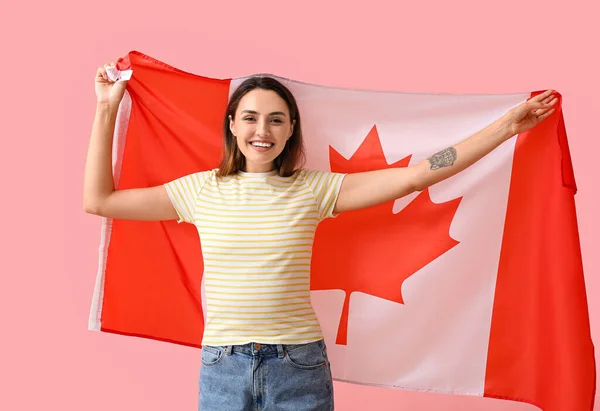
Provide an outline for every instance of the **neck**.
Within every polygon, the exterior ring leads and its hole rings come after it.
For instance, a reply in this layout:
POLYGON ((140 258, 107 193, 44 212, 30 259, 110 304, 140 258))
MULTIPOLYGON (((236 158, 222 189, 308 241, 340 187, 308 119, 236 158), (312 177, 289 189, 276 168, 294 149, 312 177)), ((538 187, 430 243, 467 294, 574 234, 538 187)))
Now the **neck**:
POLYGON ((249 163, 247 162, 243 170, 244 172, 249 173, 266 173, 274 170, 274 166, 273 162, 265 164, 257 164, 249 163))

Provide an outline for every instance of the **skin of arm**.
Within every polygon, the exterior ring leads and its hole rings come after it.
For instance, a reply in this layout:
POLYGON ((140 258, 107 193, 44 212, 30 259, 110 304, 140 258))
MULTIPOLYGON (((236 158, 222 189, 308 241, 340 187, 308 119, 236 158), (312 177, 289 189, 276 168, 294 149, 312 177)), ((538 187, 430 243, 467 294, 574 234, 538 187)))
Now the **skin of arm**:
MULTIPOLYGON (((334 209, 336 213, 368 207, 396 199, 416 191, 420 191, 457 173, 474 163, 512 136, 527 130, 547 118, 555 109, 551 107, 558 99, 552 99, 552 90, 548 90, 515 108, 492 124, 460 143, 436 153, 428 159, 410 167, 351 174, 345 177, 334 209)), ((115 190, 112 168, 112 152, 113 136, 118 108, 126 87, 125 82, 113 82, 108 79, 106 69, 117 64, 113 62, 97 69, 95 84, 97 103, 85 168, 83 208, 86 212, 110 218, 147 221, 173 220, 179 218, 163 185, 146 188, 115 190)))
POLYGON ((147 188, 141 188, 121 190, 115 190, 114 179, 112 172, 112 154, 113 136, 119 105, 126 90, 126 82, 110 80, 107 75, 107 68, 116 66, 116 62, 112 62, 97 69, 95 80, 96 104, 96 109, 85 166, 83 197, 84 212, 110 218, 147 221, 172 220, 178 218, 177 214, 168 196, 166 189, 163 185, 147 188))
POLYGON ((543 93, 511 110, 505 115, 470 137, 455 145, 447 148, 416 164, 408 167, 387 169, 350 174, 345 177, 334 209, 335 213, 359 209, 372 206, 403 197, 416 191, 421 191, 456 174, 472 165, 516 134, 524 132, 538 124, 554 112, 553 106, 558 99, 552 97, 552 89, 543 93))
POLYGON ((112 169, 112 144, 118 106, 111 104, 98 103, 92 130, 85 168, 83 209, 88 213, 111 218, 144 221, 156 221, 177 219, 177 214, 168 196, 165 188, 161 184, 156 187, 115 190, 112 169))
POLYGON ((97 212, 100 204, 104 199, 115 191, 112 170, 112 144, 118 107, 114 107, 114 105, 98 103, 97 105, 86 159, 84 179, 84 210, 91 213, 97 212))

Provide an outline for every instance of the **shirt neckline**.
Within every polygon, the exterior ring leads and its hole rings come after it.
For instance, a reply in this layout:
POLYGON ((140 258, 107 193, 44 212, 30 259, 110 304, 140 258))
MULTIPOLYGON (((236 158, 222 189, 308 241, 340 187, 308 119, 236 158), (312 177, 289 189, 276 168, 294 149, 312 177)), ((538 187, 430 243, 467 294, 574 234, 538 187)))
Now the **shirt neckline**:
POLYGON ((277 170, 272 170, 268 172, 245 172, 240 170, 238 173, 240 176, 247 177, 265 177, 277 175, 277 170))

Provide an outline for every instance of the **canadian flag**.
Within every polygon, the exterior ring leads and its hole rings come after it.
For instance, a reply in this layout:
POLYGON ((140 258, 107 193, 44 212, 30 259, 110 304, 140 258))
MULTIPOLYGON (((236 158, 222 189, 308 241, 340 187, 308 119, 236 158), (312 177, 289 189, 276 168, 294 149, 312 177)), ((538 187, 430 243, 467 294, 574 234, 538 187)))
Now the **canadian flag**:
MULTIPOLYGON (((334 380, 405 389, 500 398, 531 403, 546 411, 592 411, 595 386, 595 362, 591 339, 574 201, 576 189, 560 104, 555 114, 535 128, 503 144, 472 167, 424 191, 379 206, 343 214, 322 223, 317 230, 311 272, 311 299, 326 337, 334 380)), ((348 173, 410 165, 466 138, 536 93, 481 95, 410 94, 331 88, 279 78, 294 94, 301 110, 308 168, 348 173)), ((174 222, 141 222, 103 219, 99 266, 88 327, 93 330, 131 335, 199 347, 204 323, 201 246, 195 227, 174 222)), ((190 173, 217 168, 221 154, 223 117, 230 93, 246 78, 212 79, 185 72, 138 52, 130 52, 117 68, 133 71, 118 116, 114 142, 114 173, 118 189, 158 185, 190 173)))

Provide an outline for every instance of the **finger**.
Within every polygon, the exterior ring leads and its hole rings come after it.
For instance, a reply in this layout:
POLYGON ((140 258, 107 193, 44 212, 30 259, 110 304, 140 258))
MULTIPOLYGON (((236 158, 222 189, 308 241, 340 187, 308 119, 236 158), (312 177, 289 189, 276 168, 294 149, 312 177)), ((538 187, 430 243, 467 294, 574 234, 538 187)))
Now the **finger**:
POLYGON ((110 64, 110 66, 114 67, 115 65, 116 67, 116 62, 112 61, 110 64))
POLYGON ((107 70, 103 67, 99 67, 97 70, 97 73, 96 78, 102 78, 105 80, 109 79, 108 78, 106 71, 107 70))
POLYGON ((553 97, 555 98, 551 98, 547 103, 544 104, 547 104, 549 106, 553 106, 558 102, 558 98, 557 97, 553 97))
POLYGON ((546 98, 547 97, 551 96, 554 92, 552 89, 549 89, 547 90, 539 95, 538 94, 539 100, 542 100, 546 98))
POLYGON ((550 96, 550 97, 541 101, 537 102, 528 102, 528 103, 532 109, 544 109, 553 106, 558 100, 558 98, 550 96))
POLYGON ((535 111, 534 113, 538 118, 545 114, 546 113, 553 108, 548 108, 546 109, 540 109, 535 111))
POLYGON ((555 110, 555 108, 553 107, 549 107, 549 108, 537 110, 535 114, 539 117, 539 116, 543 115, 549 111, 551 110, 555 110))
MULTIPOLYGON (((114 67, 114 62, 110 62, 112 63, 108 63, 104 64, 104 69, 106 73, 106 70, 112 67, 114 67)), ((106 75, 105 78, 112 83, 114 83, 117 81, 114 81, 106 75)))
POLYGON ((552 105, 556 103, 559 100, 557 95, 553 93, 549 96, 545 98, 542 102, 548 104, 552 105))
POLYGON ((540 122, 544 120, 554 113, 555 109, 556 108, 551 108, 548 112, 544 114, 539 117, 538 116, 538 121, 540 122))
POLYGON ((553 89, 549 89, 544 92, 534 97, 529 101, 532 102, 538 102, 544 99, 549 96, 553 93, 553 89))
POLYGON ((534 112, 540 109, 545 109, 549 107, 550 107, 550 105, 546 103, 544 103, 540 101, 541 102, 529 102, 527 103, 527 107, 530 111, 534 111, 534 112))
POLYGON ((558 98, 556 97, 550 96, 541 103, 544 104, 544 107, 534 110, 534 113, 539 116, 539 115, 543 114, 549 110, 558 102, 558 98))

